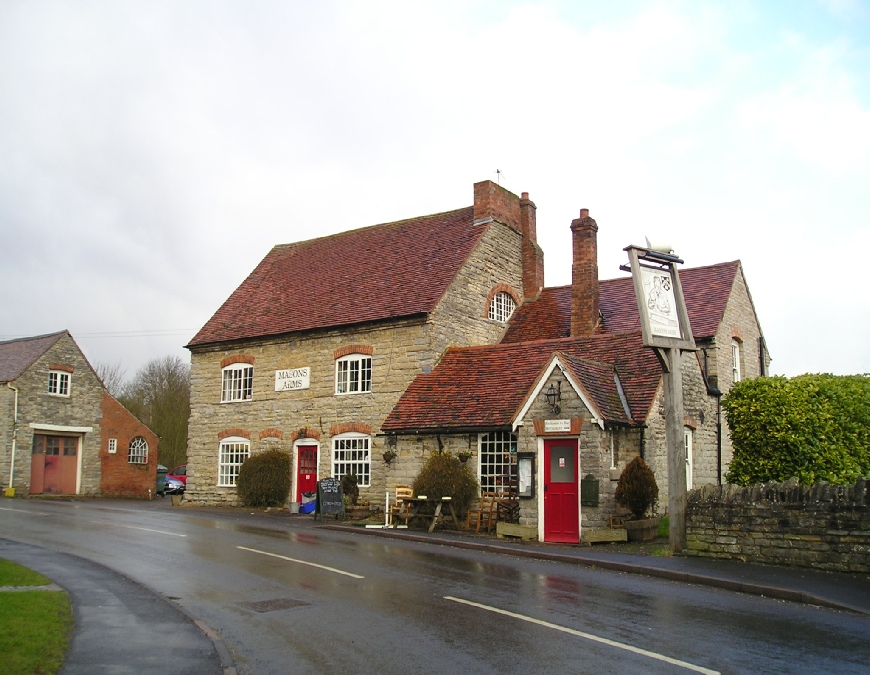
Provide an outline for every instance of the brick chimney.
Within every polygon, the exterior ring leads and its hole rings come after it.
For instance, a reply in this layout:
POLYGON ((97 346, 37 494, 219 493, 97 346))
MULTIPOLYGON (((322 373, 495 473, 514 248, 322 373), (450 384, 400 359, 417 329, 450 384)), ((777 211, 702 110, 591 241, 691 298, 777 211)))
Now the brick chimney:
POLYGON ((522 243, 523 292, 525 300, 536 297, 544 285, 544 259, 543 250, 538 244, 536 238, 536 205, 530 200, 528 192, 523 192, 519 201, 522 243))
POLYGON ((509 226, 519 232, 521 231, 519 198, 514 194, 491 181, 488 180, 474 184, 474 198, 473 217, 475 222, 481 222, 491 218, 509 226))
POLYGON ((596 221, 589 217, 589 209, 581 209, 579 218, 572 221, 571 226, 573 250, 571 306, 571 336, 575 337, 591 335, 597 326, 599 319, 599 289, 597 259, 597 235, 598 227, 596 221))

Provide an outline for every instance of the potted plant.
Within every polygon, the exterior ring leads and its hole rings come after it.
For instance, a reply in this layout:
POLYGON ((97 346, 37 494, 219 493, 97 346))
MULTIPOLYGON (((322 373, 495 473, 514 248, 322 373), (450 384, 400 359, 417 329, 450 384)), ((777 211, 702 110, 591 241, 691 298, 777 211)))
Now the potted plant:
POLYGON ((472 456, 470 452, 466 451, 460 451, 458 454, 458 458, 462 463, 466 463, 471 457, 472 456))
POLYGON ((383 452, 383 458, 386 463, 390 464, 392 460, 396 458, 397 454, 396 450, 389 449, 383 452))
POLYGON ((615 498, 618 503, 631 511, 634 519, 624 522, 629 541, 652 541, 657 537, 659 519, 655 517, 645 518, 649 509, 654 506, 658 496, 658 487, 653 472, 641 457, 636 457, 625 467, 620 476, 615 493, 615 498))

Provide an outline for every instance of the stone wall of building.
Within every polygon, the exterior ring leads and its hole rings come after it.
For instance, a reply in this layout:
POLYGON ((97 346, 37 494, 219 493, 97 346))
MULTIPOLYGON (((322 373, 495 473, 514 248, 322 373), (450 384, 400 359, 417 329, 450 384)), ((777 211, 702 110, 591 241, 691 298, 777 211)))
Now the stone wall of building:
MULTIPOLYGON (((103 388, 99 379, 71 337, 66 334, 12 383, 19 390, 18 403, 18 422, 15 429, 16 451, 14 485, 20 494, 28 494, 30 486, 31 454, 34 433, 81 436, 80 450, 82 456, 79 494, 98 495, 100 488, 100 428, 103 388), (49 372, 55 364, 71 367, 69 396, 56 396, 48 393, 49 372), (76 427, 92 427, 94 431, 81 434, 71 434, 33 430, 30 423, 76 427)), ((11 446, 12 433, 8 435, 7 446, 11 446)), ((8 483, 8 472, 5 477, 8 483)))
POLYGON ((102 405, 100 461, 101 466, 100 490, 103 496, 128 497, 146 499, 153 497, 156 492, 156 475, 159 456, 159 438, 104 390, 102 405), (143 437, 147 444, 147 464, 130 464, 129 459, 129 443, 136 437, 143 437), (113 455, 109 451, 109 439, 116 439, 116 451, 113 455))
POLYGON ((706 486, 689 494, 687 506, 687 555, 702 557, 733 559, 751 562, 806 567, 870 574, 870 479, 860 479, 852 486, 800 486, 796 480, 746 488, 730 485, 706 486))
POLYGON ((349 430, 352 424, 371 436, 371 485, 360 488, 360 499, 382 505, 392 469, 382 460, 386 439, 380 435, 380 425, 417 374, 431 370, 447 347, 494 343, 501 337, 506 325, 488 319, 487 300, 493 287, 500 285, 518 289, 518 301, 522 300, 521 235, 512 228, 494 222, 483 226, 487 231, 431 315, 417 320, 394 320, 365 326, 298 334, 288 338, 250 340, 239 344, 191 350, 191 414, 189 427, 187 500, 201 504, 237 503, 235 487, 217 487, 220 438, 228 436, 249 437, 252 455, 268 446, 294 453, 294 442, 300 438, 318 446, 318 478, 332 475, 332 444, 334 436, 349 430), (335 391, 335 353, 350 348, 361 345, 372 352, 372 392, 336 395, 335 391), (221 361, 240 356, 252 361, 254 376, 252 400, 221 404, 221 361), (275 392, 275 370, 310 368, 310 389, 275 392))

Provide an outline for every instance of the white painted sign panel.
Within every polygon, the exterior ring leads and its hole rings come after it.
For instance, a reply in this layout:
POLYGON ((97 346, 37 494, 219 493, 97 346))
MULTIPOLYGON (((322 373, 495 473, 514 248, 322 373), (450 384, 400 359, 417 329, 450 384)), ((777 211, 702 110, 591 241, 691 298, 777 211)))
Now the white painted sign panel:
POLYGON ((544 429, 546 433, 557 432, 570 432, 571 428, 571 422, 570 418, 565 420, 544 420, 544 429))
POLYGON ((275 373, 275 391, 291 391, 309 389, 310 385, 310 367, 305 367, 296 369, 278 370, 275 373))
POLYGON ((644 266, 640 266, 641 276, 645 302, 648 312, 651 333, 658 336, 676 338, 682 338, 680 327, 673 281, 669 271, 654 269, 644 266))

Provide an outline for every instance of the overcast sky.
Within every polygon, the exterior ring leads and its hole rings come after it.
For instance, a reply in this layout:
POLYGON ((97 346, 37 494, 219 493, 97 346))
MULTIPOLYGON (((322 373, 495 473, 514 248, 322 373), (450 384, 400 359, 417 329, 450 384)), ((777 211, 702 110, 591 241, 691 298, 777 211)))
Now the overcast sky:
POLYGON ((69 329, 91 362, 120 363, 129 377, 149 359, 173 353, 188 359, 184 345, 274 245, 472 204, 472 183, 503 173, 502 185, 535 200, 548 286, 570 283, 570 223, 584 206, 599 223, 599 267, 602 278, 620 277, 626 244, 668 240, 689 267, 741 259, 778 374, 870 372, 870 303, 866 256, 870 250, 870 3, 841 0, 790 2, 260 2, 120 2, 0 2, 0 340, 69 329))

